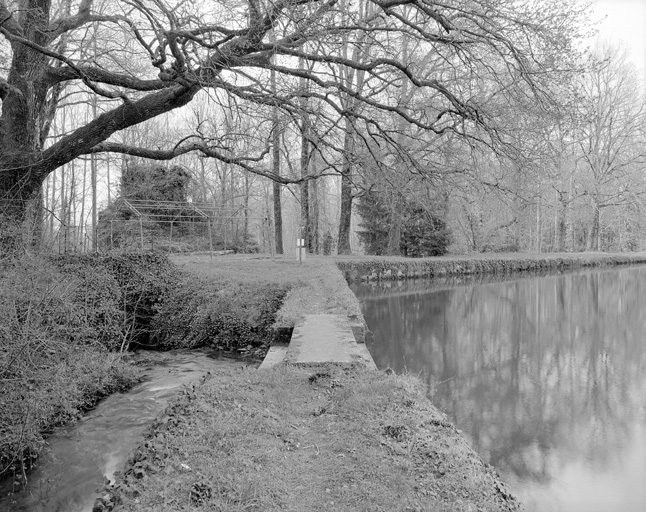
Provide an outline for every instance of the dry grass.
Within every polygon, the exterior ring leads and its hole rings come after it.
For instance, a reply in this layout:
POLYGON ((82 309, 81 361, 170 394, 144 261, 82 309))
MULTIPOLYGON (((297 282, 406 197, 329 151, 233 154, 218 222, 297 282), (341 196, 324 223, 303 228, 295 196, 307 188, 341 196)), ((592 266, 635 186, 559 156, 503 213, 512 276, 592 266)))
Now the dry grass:
POLYGON ((155 428, 148 442, 125 474, 121 488, 124 502, 114 510, 128 511, 191 510, 228 511, 417 511, 518 510, 518 504, 506 491, 492 470, 483 464, 452 425, 425 398, 416 380, 347 366, 294 367, 282 365, 272 370, 233 371, 216 375, 197 390, 186 395, 155 428))

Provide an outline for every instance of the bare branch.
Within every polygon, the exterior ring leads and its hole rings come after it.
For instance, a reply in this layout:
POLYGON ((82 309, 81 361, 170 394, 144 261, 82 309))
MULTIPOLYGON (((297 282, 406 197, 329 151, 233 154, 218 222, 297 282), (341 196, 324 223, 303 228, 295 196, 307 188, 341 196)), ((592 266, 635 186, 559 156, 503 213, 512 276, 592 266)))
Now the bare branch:
POLYGON ((0 77, 0 101, 3 101, 9 93, 17 94, 22 97, 24 93, 17 88, 10 85, 7 81, 0 77))
POLYGON ((12 34, 19 35, 23 34, 22 28, 14 16, 14 13, 8 9, 7 5, 5 0, 0 0, 0 26, 12 34))
POLYGON ((108 152, 119 153, 153 160, 166 161, 191 152, 199 152, 205 156, 215 159, 222 162, 235 165, 248 172, 271 179, 271 180, 285 185, 303 182, 302 178, 294 179, 278 175, 266 169, 250 165, 254 162, 260 162, 264 159, 271 149, 271 147, 266 147, 260 155, 253 157, 236 157, 228 156, 213 148, 203 143, 191 143, 178 146, 168 150, 155 150, 147 148, 142 148, 118 143, 104 142, 97 145, 87 151, 86 154, 108 152))
POLYGON ((93 0, 82 0, 76 15, 58 19, 50 23, 48 32, 51 41, 55 39, 64 33, 80 27, 85 24, 94 21, 109 21, 108 17, 92 17, 91 11, 93 0))
POLYGON ((188 104, 198 91, 200 86, 186 87, 176 85, 157 92, 151 93, 136 102, 126 102, 111 111, 102 114, 89 123, 64 137, 42 152, 42 158, 30 167, 32 174, 45 177, 54 168, 59 167, 79 156, 87 153, 95 146, 105 140, 115 132, 143 122, 162 114, 188 104))
MULTIPOLYGON (((131 100, 125 94, 118 91, 108 91, 101 88, 94 84, 90 78, 85 74, 82 68, 78 66, 70 59, 60 54, 35 43, 25 38, 11 34, 0 26, 0 32, 11 41, 18 42, 27 46, 41 53, 66 64, 69 69, 61 68, 50 68, 49 72, 54 76, 58 73, 63 72, 74 73, 78 79, 82 80, 85 85, 97 94, 104 97, 113 99, 120 98, 127 102, 131 100)), ((95 68, 88 68, 89 71, 102 76, 106 79, 106 83, 111 83, 107 81, 111 77, 119 86, 119 82, 127 83, 128 81, 126 76, 104 72, 95 68)), ((147 84, 143 81, 139 81, 144 90, 157 90, 163 88, 163 82, 152 81, 147 84)), ((138 82, 134 79, 131 79, 129 83, 134 84, 138 82)), ((71 75, 68 79, 72 79, 71 75)))
POLYGON ((137 91, 152 91, 159 90, 174 85, 172 82, 161 80, 144 80, 128 75, 113 72, 100 68, 89 66, 76 66, 70 67, 49 68, 47 75, 52 84, 70 80, 80 79, 84 79, 109 85, 121 87, 137 91))

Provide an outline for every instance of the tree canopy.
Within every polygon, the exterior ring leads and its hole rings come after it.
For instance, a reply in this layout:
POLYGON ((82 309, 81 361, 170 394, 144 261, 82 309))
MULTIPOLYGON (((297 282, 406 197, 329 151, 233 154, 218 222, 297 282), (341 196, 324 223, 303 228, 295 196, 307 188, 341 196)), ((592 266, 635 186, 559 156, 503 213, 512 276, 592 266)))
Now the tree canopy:
POLYGON ((378 164, 386 153, 401 156, 408 140, 421 152, 407 162, 421 173, 429 170, 423 142, 452 132, 467 140, 493 145, 505 140, 500 110, 506 98, 523 97, 544 106, 551 101, 554 82, 571 70, 585 6, 574 1, 472 0, 217 0, 213 1, 161 0, 99 1, 87 0, 0 0, 0 99, 2 103, 0 126, 0 244, 5 250, 20 243, 16 230, 24 224, 30 203, 34 201, 45 178, 55 169, 83 155, 112 152, 164 161, 194 151, 283 183, 313 179, 312 175, 289 179, 270 171, 271 137, 246 154, 237 153, 234 146, 196 130, 162 147, 143 147, 119 141, 114 134, 189 104, 201 90, 221 99, 228 96, 234 105, 253 104, 261 108, 278 108, 286 116, 300 119, 304 112, 317 118, 306 136, 314 147, 326 147, 324 172, 347 175, 357 163, 342 152, 350 147, 341 142, 349 136, 378 164), (57 115, 83 99, 94 102, 96 115, 66 131, 53 130, 57 115), (271 72, 277 79, 272 87, 271 72))

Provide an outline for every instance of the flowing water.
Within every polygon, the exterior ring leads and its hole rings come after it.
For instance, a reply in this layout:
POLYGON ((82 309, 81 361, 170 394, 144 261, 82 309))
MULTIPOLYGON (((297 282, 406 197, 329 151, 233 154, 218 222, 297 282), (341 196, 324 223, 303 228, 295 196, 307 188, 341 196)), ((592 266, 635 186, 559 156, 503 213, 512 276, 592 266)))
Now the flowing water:
POLYGON ((427 382, 429 397, 462 431, 485 461, 493 465, 530 512, 646 512, 646 267, 625 267, 608 270, 583 271, 567 275, 517 278, 500 282, 469 280, 429 280, 354 286, 354 291, 362 301, 364 316, 373 335, 367 346, 379 367, 418 374, 427 382))
POLYGON ((12 491, 12 480, 0 482, 0 512, 90 512, 102 484, 113 477, 114 472, 122 469, 129 455, 141 441, 146 429, 183 387, 199 381, 200 377, 223 368, 235 366, 242 369, 245 365, 242 361, 215 357, 204 352, 184 352, 139 354, 145 364, 141 366, 144 381, 127 392, 110 395, 76 424, 60 430, 47 440, 47 448, 37 468, 29 474, 29 487, 9 496, 12 491))

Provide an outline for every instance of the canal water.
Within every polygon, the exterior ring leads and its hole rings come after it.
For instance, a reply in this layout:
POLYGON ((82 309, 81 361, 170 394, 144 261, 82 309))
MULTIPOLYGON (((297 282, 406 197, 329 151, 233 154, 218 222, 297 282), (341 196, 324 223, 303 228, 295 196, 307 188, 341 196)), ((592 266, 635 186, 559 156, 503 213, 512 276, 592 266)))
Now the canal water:
POLYGON ((142 353, 137 355, 142 372, 142 382, 127 392, 113 394, 102 401, 78 423, 59 430, 47 440, 47 447, 36 469, 28 475, 29 486, 16 492, 11 479, 0 482, 0 512, 90 512, 102 486, 113 478, 114 473, 123 469, 129 455, 143 439, 146 430, 174 397, 184 388, 198 382, 207 373, 233 367, 243 370, 246 365, 243 361, 219 357, 218 352, 176 351, 163 353, 142 353))
POLYGON ((427 383, 428 394, 437 407, 446 412, 486 462, 494 466, 530 512, 646 512, 646 267, 624 267, 560 275, 526 276, 495 282, 491 279, 422 280, 353 286, 361 301, 366 322, 373 335, 366 343, 378 367, 417 374, 427 383))

